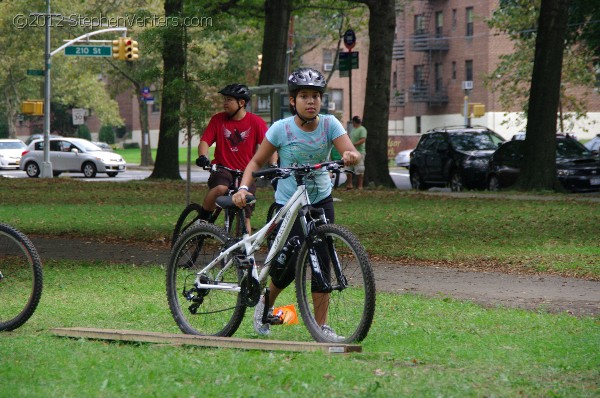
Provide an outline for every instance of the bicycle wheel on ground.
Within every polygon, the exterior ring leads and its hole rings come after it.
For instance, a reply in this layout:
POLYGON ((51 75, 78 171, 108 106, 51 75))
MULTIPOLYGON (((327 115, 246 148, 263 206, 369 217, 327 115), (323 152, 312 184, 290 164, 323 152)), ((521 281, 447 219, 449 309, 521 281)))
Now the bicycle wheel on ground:
POLYGON ((38 252, 27 236, 9 225, 0 223, 0 330, 13 330, 24 324, 33 314, 40 300, 43 286, 42 265, 38 252))
POLYGON ((177 241, 172 251, 167 269, 166 282, 167 296, 170 309, 173 316, 180 329, 187 334, 223 336, 232 336, 238 328, 243 318, 246 308, 242 303, 241 296, 238 292, 231 290, 237 286, 244 274, 234 265, 225 268, 227 258, 221 264, 202 274, 197 274, 216 257, 229 240, 228 236, 222 228, 209 223, 202 223, 187 230, 177 241), (200 289, 195 283, 197 279, 202 283, 228 287, 232 289, 200 289))
POLYGON ((374 316, 376 295, 374 277, 368 256, 363 246, 351 232, 342 226, 331 224, 318 226, 313 234, 306 239, 299 251, 296 267, 296 293, 301 316, 312 337, 319 342, 333 342, 348 343, 361 341, 367 336, 374 316), (318 258, 320 269, 326 283, 332 289, 327 289, 312 272, 311 258, 318 258), (333 265, 336 261, 343 274, 338 276, 333 265), (324 323, 330 328, 321 328, 324 323))
POLYGON ((171 242, 171 247, 173 247, 178 237, 182 235, 187 229, 196 224, 200 222, 200 213, 202 208, 200 204, 194 203, 190 203, 183 211, 179 217, 177 221, 172 235, 171 242))

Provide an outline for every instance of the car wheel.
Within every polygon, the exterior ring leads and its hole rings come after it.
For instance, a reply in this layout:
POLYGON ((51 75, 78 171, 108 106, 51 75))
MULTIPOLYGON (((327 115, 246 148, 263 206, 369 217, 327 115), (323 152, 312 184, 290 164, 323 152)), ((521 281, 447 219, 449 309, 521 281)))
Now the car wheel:
POLYGON ((34 178, 39 177, 40 172, 40 168, 38 164, 35 162, 31 161, 26 164, 25 169, 26 173, 29 177, 34 178))
POLYGON ((491 175, 488 180, 488 190, 491 191, 496 192, 500 190, 500 183, 498 177, 495 175, 491 175))
POLYGON ((82 171, 85 177, 88 178, 92 178, 96 177, 97 169, 94 163, 90 162, 85 162, 82 167, 82 171))
POLYGON ((465 187, 464 186, 462 177, 458 170, 455 170, 451 172, 450 179, 450 185, 451 191, 455 192, 459 192, 463 191, 465 187))
POLYGON ((425 190, 427 187, 417 169, 411 169, 410 172, 410 179, 411 187, 416 190, 425 190))
POLYGON ((55 177, 59 177, 61 173, 62 172, 57 171, 53 171, 53 176, 55 177))
POLYGON ((110 177, 116 177, 118 173, 119 172, 107 172, 107 175, 110 177))

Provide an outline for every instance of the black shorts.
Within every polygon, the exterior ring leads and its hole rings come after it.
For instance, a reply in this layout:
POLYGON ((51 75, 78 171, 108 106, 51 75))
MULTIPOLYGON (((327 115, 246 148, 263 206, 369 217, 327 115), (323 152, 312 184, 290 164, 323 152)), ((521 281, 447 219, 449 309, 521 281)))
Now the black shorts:
MULTIPOLYGON (((287 268, 280 274, 276 276, 271 275, 273 284, 278 288, 283 290, 293 282, 295 278, 295 266, 298 253, 296 251, 291 261, 289 261, 287 268)), ((324 209, 325 215, 329 223, 334 223, 334 212, 333 199, 331 196, 317 203, 312 204, 313 207, 324 209)), ((294 224, 290 232, 289 237, 298 236, 302 243, 304 239, 301 222, 297 219, 294 224)), ((313 291, 318 291, 317 289, 313 289, 313 291)))
MULTIPOLYGON (((216 171, 211 173, 207 183, 209 188, 212 189, 218 186, 224 186, 229 187, 233 185, 234 181, 234 177, 232 173, 226 170, 222 169, 217 169, 216 171)), ((244 209, 246 217, 250 218, 254 210, 254 204, 249 204, 244 209)), ((252 183, 249 187, 249 192, 255 195, 256 189, 256 184, 252 183)))

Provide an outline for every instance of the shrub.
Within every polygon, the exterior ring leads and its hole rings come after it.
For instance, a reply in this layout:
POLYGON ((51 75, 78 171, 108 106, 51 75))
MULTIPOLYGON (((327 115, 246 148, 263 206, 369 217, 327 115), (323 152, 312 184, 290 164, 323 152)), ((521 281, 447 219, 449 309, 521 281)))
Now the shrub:
POLYGON ((91 141, 91 133, 87 125, 83 124, 84 125, 79 125, 77 132, 77 137, 89 140, 91 141))
POLYGON ((109 144, 114 144, 115 142, 115 134, 113 126, 105 125, 103 126, 102 126, 99 132, 99 141, 108 143, 109 144))
POLYGON ((123 146, 124 149, 138 149, 140 148, 139 143, 135 142, 132 142, 128 143, 124 143, 123 146))

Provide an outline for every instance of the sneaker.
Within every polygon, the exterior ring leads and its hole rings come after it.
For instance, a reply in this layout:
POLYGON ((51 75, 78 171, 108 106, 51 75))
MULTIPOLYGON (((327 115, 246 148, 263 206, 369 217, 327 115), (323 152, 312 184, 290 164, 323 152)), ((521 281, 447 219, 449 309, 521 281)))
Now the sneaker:
MULTIPOLYGON (((256 333, 260 335, 266 335, 270 334, 270 324, 263 324, 262 319, 265 306, 264 297, 262 295, 259 301, 255 308, 253 319, 253 326, 256 333)), ((273 308, 270 308, 269 314, 273 311, 273 308)))
POLYGON ((321 326, 321 328, 323 335, 329 339, 334 340, 342 340, 345 338, 342 336, 338 336, 330 326, 324 324, 324 325, 321 326))

